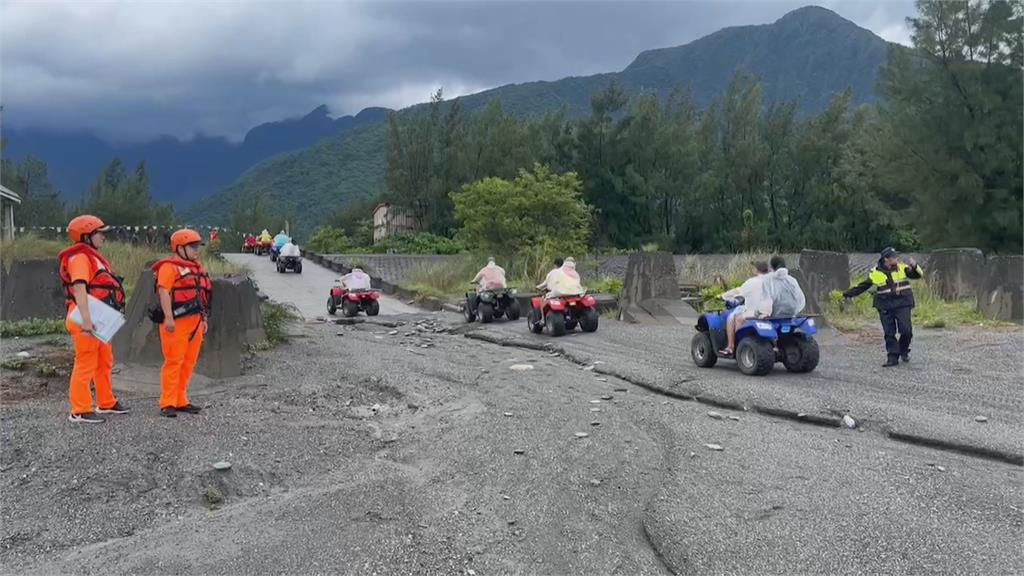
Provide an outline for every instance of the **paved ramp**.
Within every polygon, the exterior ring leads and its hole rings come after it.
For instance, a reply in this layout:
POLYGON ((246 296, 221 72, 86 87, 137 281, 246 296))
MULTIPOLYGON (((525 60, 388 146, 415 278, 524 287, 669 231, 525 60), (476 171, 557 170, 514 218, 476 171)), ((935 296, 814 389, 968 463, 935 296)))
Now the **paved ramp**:
MULTIPOLYGON (((223 256, 234 264, 246 267, 250 272, 250 277, 256 282, 259 289, 273 300, 280 302, 293 304, 306 320, 327 315, 326 303, 329 290, 338 277, 337 273, 304 259, 302 274, 292 272, 278 273, 275 265, 268 257, 237 253, 228 253, 223 256)), ((380 315, 394 315, 420 312, 420 310, 382 293, 380 303, 380 315)))

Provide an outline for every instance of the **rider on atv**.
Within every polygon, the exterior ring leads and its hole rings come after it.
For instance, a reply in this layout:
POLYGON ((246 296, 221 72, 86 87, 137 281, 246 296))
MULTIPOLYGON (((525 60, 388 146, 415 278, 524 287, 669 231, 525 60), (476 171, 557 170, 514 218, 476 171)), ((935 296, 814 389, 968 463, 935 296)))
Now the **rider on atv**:
MULTIPOLYGON (((496 264, 494 257, 490 257, 487 264, 475 275, 471 282, 478 285, 477 294, 482 291, 487 290, 498 290, 505 289, 507 286, 505 270, 496 264)), ((468 305, 471 311, 475 313, 477 309, 479 298, 475 295, 470 297, 468 305)))
POLYGON ((580 283, 580 277, 575 267, 575 260, 571 257, 567 257, 561 265, 561 266, 550 271, 543 282, 535 287, 539 290, 545 290, 545 298, 550 298, 559 296, 576 295, 584 294, 585 290, 580 283))
POLYGON ((351 272, 340 278, 340 282, 346 290, 355 292, 356 291, 371 290, 371 278, 361 268, 353 268, 351 272))

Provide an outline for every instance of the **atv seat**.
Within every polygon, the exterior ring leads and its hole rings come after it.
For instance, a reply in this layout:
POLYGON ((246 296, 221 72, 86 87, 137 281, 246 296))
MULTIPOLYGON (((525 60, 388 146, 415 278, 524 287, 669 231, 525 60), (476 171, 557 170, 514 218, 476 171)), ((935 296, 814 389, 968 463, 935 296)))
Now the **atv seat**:
POLYGON ((795 316, 774 316, 763 318, 750 318, 747 320, 772 321, 780 321, 802 319, 817 318, 823 316, 820 314, 799 314, 795 316))

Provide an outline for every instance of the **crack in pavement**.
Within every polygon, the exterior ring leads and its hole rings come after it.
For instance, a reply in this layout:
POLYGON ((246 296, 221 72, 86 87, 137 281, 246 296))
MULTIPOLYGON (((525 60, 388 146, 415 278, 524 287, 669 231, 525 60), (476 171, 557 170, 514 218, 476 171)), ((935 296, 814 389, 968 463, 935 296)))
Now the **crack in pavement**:
MULTIPOLYGON (((499 337, 479 331, 471 331, 463 334, 467 338, 483 341, 502 346, 558 353, 573 364, 592 368, 593 372, 614 377, 657 394, 680 400, 691 401, 720 408, 744 412, 751 411, 765 415, 819 427, 840 428, 844 427, 843 418, 800 412, 756 404, 747 406, 739 402, 702 395, 691 395, 665 388, 632 376, 583 360, 551 342, 543 344, 499 337)), ((969 456, 1024 467, 1024 455, 997 449, 895 431, 882 425, 881 435, 894 441, 921 446, 938 450, 955 452, 969 456)), ((858 429, 862 431, 875 431, 874 426, 865 426, 866 422, 858 419, 858 429)), ((680 382, 689 382, 686 378, 680 382)))

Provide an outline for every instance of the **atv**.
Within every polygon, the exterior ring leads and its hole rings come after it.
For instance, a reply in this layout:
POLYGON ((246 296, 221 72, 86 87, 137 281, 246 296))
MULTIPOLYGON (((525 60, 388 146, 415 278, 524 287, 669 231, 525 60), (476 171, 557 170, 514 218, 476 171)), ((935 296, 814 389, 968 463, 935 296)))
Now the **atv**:
POLYGON ((479 291, 467 292, 463 310, 467 323, 473 323, 479 315, 481 323, 491 323, 494 319, 506 316, 511 322, 520 319, 521 312, 515 289, 500 288, 498 289, 487 289, 479 291))
MULTIPOLYGON (((819 347, 814 337, 817 332, 816 315, 801 315, 793 317, 774 317, 749 319, 736 329, 736 346, 734 358, 742 372, 747 375, 761 376, 770 372, 776 362, 782 362, 788 371, 795 373, 804 373, 813 371, 819 363, 819 347)), ((726 322, 733 308, 740 304, 741 300, 728 300, 724 311, 704 313, 699 317, 691 344, 691 356, 697 366, 707 368, 714 367, 719 358, 733 359, 721 353, 727 346, 726 322)))
POLYGON ((275 263, 278 259, 281 247, 273 244, 271 244, 269 250, 270 256, 270 260, 275 263))
POLYGON ((379 292, 371 289, 365 290, 349 290, 339 285, 331 288, 327 304, 327 310, 330 315, 335 315, 340 307, 345 317, 355 317, 361 310, 369 316, 377 316, 379 312, 379 292))
POLYGON ((594 332, 598 329, 599 317, 594 296, 587 294, 547 297, 534 297, 531 301, 531 309, 527 317, 527 322, 531 331, 537 334, 543 333, 545 326, 550 327, 551 336, 562 336, 568 331, 573 331, 578 324, 584 332, 594 332))
POLYGON ((279 273, 284 273, 289 270, 293 270, 296 274, 302 274, 302 259, 298 256, 278 256, 276 264, 276 268, 279 273))

